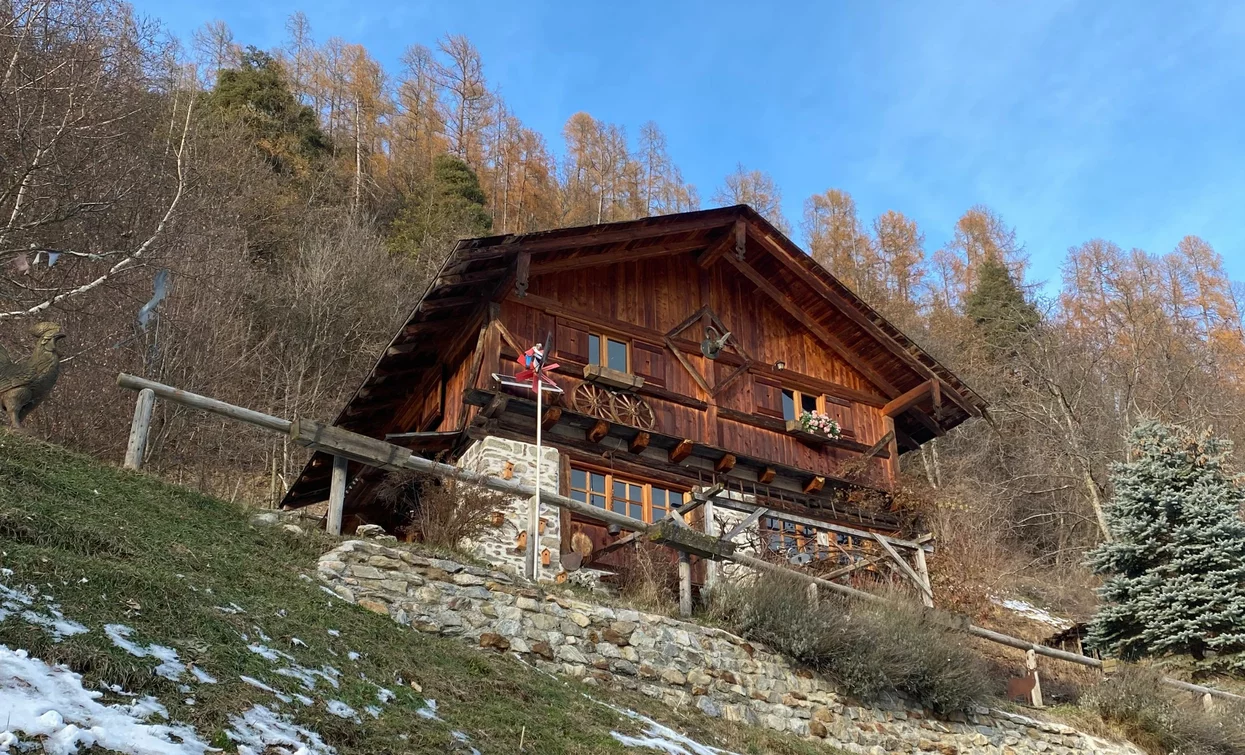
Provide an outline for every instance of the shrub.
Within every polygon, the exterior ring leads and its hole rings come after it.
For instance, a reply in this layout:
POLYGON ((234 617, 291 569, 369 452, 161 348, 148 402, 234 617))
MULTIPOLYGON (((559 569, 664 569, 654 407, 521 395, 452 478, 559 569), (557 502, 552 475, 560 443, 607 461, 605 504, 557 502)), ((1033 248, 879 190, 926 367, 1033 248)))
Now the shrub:
POLYGON ((658 613, 669 613, 678 603, 678 578, 677 565, 671 558, 672 551, 664 547, 641 542, 633 549, 634 556, 624 560, 616 572, 614 582, 622 598, 635 608, 658 613))
POLYGON ((1128 666, 1084 694, 1080 705, 1151 754, 1180 753, 1186 755, 1245 755, 1245 710, 1238 706, 1222 706, 1212 711, 1206 711, 1196 702, 1180 703, 1162 683, 1160 674, 1149 668, 1128 666))
POLYGON ((441 478, 409 472, 395 472, 389 474, 377 491, 377 500, 389 509, 398 520, 404 522, 402 527, 428 546, 458 549, 463 540, 477 537, 489 526, 491 513, 510 506, 509 499, 503 494, 453 477, 441 478))
POLYGON ((982 661, 968 645, 966 637, 934 622, 924 610, 898 597, 879 603, 856 601, 837 595, 821 595, 816 607, 811 604, 806 584, 797 579, 765 576, 719 595, 718 612, 723 621, 742 635, 764 643, 797 662, 830 676, 848 693, 866 701, 889 695, 900 695, 940 713, 966 709, 987 694, 987 671, 982 661))

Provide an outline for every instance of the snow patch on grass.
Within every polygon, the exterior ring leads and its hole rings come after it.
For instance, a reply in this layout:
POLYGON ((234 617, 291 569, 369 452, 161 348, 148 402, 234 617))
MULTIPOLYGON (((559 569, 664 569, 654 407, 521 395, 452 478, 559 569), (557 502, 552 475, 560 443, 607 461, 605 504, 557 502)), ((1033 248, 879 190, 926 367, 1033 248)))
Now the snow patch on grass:
POLYGON ((1060 629, 1067 629, 1075 623, 1065 618, 1055 616, 1047 611, 1037 607, 1026 601, 1017 599, 1001 599, 992 595, 989 600, 995 604, 1027 618, 1060 629))
POLYGON ((154 716, 168 717, 167 710, 152 698, 146 697, 126 705, 107 706, 97 701, 103 693, 83 688, 81 676, 62 666, 52 666, 31 657, 23 650, 14 650, 0 644, 0 720, 5 721, 5 730, 0 732, 0 752, 19 745, 19 735, 43 739, 43 751, 60 755, 73 755, 81 750, 99 749, 134 755, 202 755, 211 749, 191 728, 184 725, 146 724, 142 719, 154 716))
MULTIPOLYGON (((65 617, 56 603, 48 596, 44 596, 44 605, 36 605, 37 588, 29 588, 32 592, 23 592, 0 584, 0 623, 12 616, 17 616, 20 620, 39 627, 52 637, 53 641, 59 642, 67 637, 88 632, 88 628, 65 617)), ((5 576, 9 576, 13 573, 9 571, 5 576)))
POLYGON ((271 753, 277 755, 332 755, 336 751, 324 742, 317 733, 295 724, 289 717, 275 712, 263 705, 255 705, 240 715, 231 717, 226 735, 238 745, 238 755, 257 755, 271 753))
POLYGON ((137 657, 152 657, 162 662, 155 670, 156 674, 172 681, 178 681, 185 670, 185 666, 180 662, 177 651, 171 648, 156 644, 145 646, 133 642, 128 637, 135 632, 132 628, 119 624, 109 624, 105 626, 105 633, 116 646, 137 657))

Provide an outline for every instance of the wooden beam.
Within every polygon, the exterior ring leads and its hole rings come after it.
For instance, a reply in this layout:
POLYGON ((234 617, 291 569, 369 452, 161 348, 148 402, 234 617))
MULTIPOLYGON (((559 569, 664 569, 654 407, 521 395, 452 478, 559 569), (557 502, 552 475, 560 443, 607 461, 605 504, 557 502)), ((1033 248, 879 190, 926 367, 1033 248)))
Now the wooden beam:
POLYGON ((918 410, 911 410, 906 413, 906 416, 913 418, 935 437, 940 437, 945 435, 946 431, 925 413, 918 410))
POLYGON ((821 491, 825 484, 826 480, 825 476, 814 476, 804 485, 803 492, 810 495, 821 491))
POLYGON ((149 388, 145 388, 139 391, 123 465, 124 469, 138 470, 142 468, 155 399, 155 392, 149 388))
POLYGON ((894 417, 915 406, 928 395, 932 393, 936 382, 931 380, 923 383, 888 402, 883 408, 883 414, 890 417, 894 417))
POLYGON ((898 389, 883 377, 819 323, 815 321, 788 296, 766 279, 750 265, 728 255, 724 258, 734 266, 760 290, 781 306, 789 315, 826 345, 848 364, 862 374, 888 396, 899 395, 898 389))
POLYGON ((930 607, 933 607, 932 594, 932 587, 928 568, 924 551, 918 548, 914 553, 915 569, 921 581, 925 595, 925 604, 930 607))
POLYGON ((758 472, 757 481, 762 484, 770 484, 775 479, 777 472, 775 468, 771 466, 766 466, 758 472))
POLYGON ((872 556, 874 557, 861 558, 853 563, 819 575, 822 579, 835 579, 868 567, 885 560, 886 556, 872 556))
POLYGON ((728 225, 733 220, 727 213, 718 211, 705 211, 698 217, 690 217, 662 222, 658 219, 647 219, 621 224, 603 224, 595 228, 573 229, 541 232, 511 237, 502 243, 484 248, 473 248, 470 244, 464 245, 459 253, 465 261, 501 256, 521 250, 535 253, 665 237, 728 225))
POLYGON ((453 275, 440 275, 435 282, 435 287, 446 287, 462 285, 474 285, 482 283, 493 282, 505 275, 505 270, 501 268, 490 268, 483 270, 475 271, 468 273, 453 275))
POLYGON ((531 274, 539 275, 605 266, 618 263, 634 261, 656 257, 678 254, 703 248, 707 243, 703 240, 670 244, 666 243, 609 252, 587 252, 571 258, 531 263, 531 274))
MULTIPOLYGON (((731 233, 725 234, 711 246, 707 248, 698 256, 697 263, 702 269, 708 269, 722 257, 722 255, 732 248, 734 241, 733 237, 731 233)), ((743 221, 735 221, 738 223, 743 221)))
POLYGON ((531 256, 530 252, 522 251, 517 256, 516 263, 515 282, 514 291, 516 296, 522 297, 526 295, 529 284, 529 276, 530 272, 531 256))
POLYGON ((673 353, 679 363, 690 375, 698 386, 704 391, 706 395, 712 395, 712 390, 698 370, 691 364, 681 350, 675 347, 670 338, 668 336, 663 338, 664 343, 669 350, 673 353))
POLYGON ((492 419, 498 417, 505 411, 510 399, 509 395, 499 392, 492 397, 488 405, 484 407, 480 413, 481 416, 492 419))
POLYGON ((894 431, 890 430, 863 454, 863 458, 871 458, 879 454, 883 449, 888 447, 894 439, 894 431))
POLYGON ((640 454, 649 445, 650 439, 650 434, 645 431, 639 431, 629 444, 629 452, 633 454, 640 454))
POLYGON ((714 472, 721 474, 725 474, 735 467, 736 463, 736 458, 734 454, 726 453, 714 463, 714 472))
MULTIPOLYGON (((876 537, 880 534, 869 530, 864 530, 846 525, 811 518, 779 509, 769 508, 766 516, 819 529, 867 539, 876 537)), ((744 512, 752 512, 761 507, 755 504, 742 501, 732 497, 720 496, 715 499, 716 506, 744 512)), ((880 535, 895 547, 910 549, 922 549, 928 552, 935 551, 932 542, 926 541, 922 542, 912 541, 885 535, 880 535)))
POLYGON ((543 431, 547 431, 557 424, 561 418, 563 409, 560 407, 550 407, 544 411, 541 425, 543 431))
POLYGON ((608 434, 609 428, 609 423, 604 420, 597 420, 595 424, 586 432, 586 437, 589 442, 598 443, 608 434))
POLYGON ((437 299, 425 299, 419 304, 419 312, 434 312, 454 308, 479 304, 480 300, 479 296, 469 295, 463 296, 454 296, 437 299))
POLYGON ((768 513, 768 509, 759 507, 750 512, 746 517, 732 527, 721 539, 731 541, 736 537, 758 521, 763 516, 768 513))
POLYGON ((683 439, 678 445, 669 451, 668 460, 672 463, 676 464, 680 463, 690 456, 694 447, 694 441, 690 439, 683 439))
POLYGON ((333 462, 331 486, 326 526, 327 533, 331 536, 340 536, 341 534, 347 478, 348 460, 345 456, 335 456, 333 462))
POLYGON ((680 616, 687 618, 692 616, 692 591, 690 555, 685 551, 679 551, 678 558, 679 593, 679 608, 680 616))
POLYGON ((932 606, 932 589, 902 557, 885 538, 877 533, 873 533, 874 540, 879 543, 891 558, 900 568, 903 573, 921 590, 923 602, 928 606, 932 606))

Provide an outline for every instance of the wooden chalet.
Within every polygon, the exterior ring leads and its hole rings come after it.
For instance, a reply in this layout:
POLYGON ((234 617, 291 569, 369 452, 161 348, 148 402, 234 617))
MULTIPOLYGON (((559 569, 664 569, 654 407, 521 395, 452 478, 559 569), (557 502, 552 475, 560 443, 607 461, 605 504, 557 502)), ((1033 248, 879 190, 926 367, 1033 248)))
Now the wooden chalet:
MULTIPOLYGON (((777 544, 808 551, 827 550, 812 537, 825 526, 843 543, 855 533, 902 536, 901 517, 865 493, 886 493, 896 477, 898 457, 983 411, 983 400, 751 208, 742 205, 624 222, 460 241, 408 319, 334 423, 344 428, 452 460, 487 435, 533 443, 537 418, 533 393, 497 381, 518 371, 517 357, 534 344, 545 341, 562 396, 548 398, 540 421, 545 444, 560 451, 560 493, 648 521, 657 521, 696 490, 721 483, 724 499, 747 504, 751 520, 777 544), (827 413, 841 425, 841 438, 803 432, 798 417, 804 409, 827 413)), ((329 497, 331 459, 317 453, 289 491, 283 505, 295 509, 329 497)), ((351 465, 346 511, 367 512, 381 472, 351 465)), ((570 551, 575 532, 588 533, 595 549, 605 550, 616 535, 564 512, 560 528, 563 554, 570 551)))

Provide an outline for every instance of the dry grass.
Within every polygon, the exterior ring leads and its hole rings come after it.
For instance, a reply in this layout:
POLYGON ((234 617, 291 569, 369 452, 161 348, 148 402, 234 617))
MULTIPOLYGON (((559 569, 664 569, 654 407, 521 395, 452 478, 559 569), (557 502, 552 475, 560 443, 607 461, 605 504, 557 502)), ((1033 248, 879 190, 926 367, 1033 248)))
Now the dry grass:
POLYGON ((627 559, 617 571, 613 581, 618 589, 620 599, 632 608, 653 613, 672 615, 677 607, 678 597, 678 567, 671 557, 669 549, 647 543, 637 543, 633 557, 627 559))
POLYGON ((491 513, 507 508, 510 504, 505 495, 455 478, 439 478, 408 472, 395 472, 389 474, 378 490, 377 499, 398 522, 396 529, 407 532, 427 546, 456 550, 464 540, 477 537, 489 527, 491 513))
POLYGON ((1085 693, 1081 701, 1082 710, 1097 717, 1108 732, 1123 736, 1153 755, 1180 753, 1187 755, 1245 755, 1245 708, 1217 702, 1212 710, 1206 710, 1198 703, 1175 696, 1162 684, 1161 674, 1152 669, 1136 666, 1125 666, 1121 671, 1085 693))
POLYGON ((766 577, 716 595, 720 620, 744 636, 765 643, 792 660, 823 673, 836 680, 846 692, 865 701, 897 695, 940 712, 964 710, 988 696, 988 670, 969 643, 967 637, 934 623, 919 606, 898 598, 878 603, 866 603, 823 594, 816 605, 810 604, 806 585, 800 580, 766 577))

